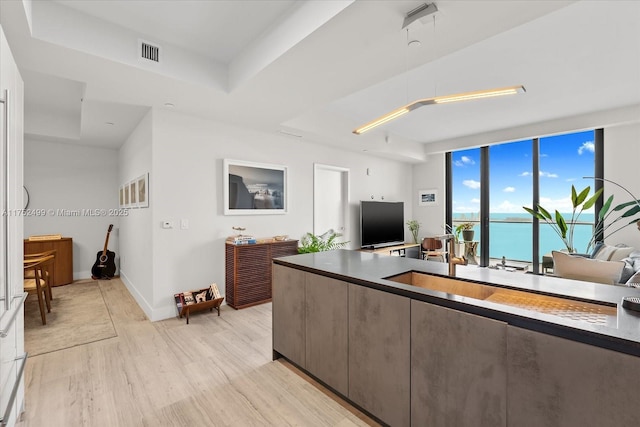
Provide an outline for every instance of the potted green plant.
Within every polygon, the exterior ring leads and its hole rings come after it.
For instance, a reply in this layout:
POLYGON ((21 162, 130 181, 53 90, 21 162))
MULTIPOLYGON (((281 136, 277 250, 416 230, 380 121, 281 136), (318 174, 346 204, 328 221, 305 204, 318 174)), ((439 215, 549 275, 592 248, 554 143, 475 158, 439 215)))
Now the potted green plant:
POLYGON ((459 241, 460 239, 460 234, 462 234, 463 241, 468 242, 473 240, 474 236, 474 232, 473 228, 475 224, 469 222, 465 222, 456 226, 455 230, 456 240, 459 241))
POLYGON ((341 234, 336 232, 332 229, 320 235, 315 235, 309 232, 304 235, 300 241, 300 245, 297 252, 301 254, 306 253, 312 253, 326 251, 343 248, 349 243, 348 241, 344 242, 337 242, 336 239, 342 236, 341 234))
POLYGON ((414 243, 418 243, 418 234, 420 227, 420 223, 416 220, 410 220, 406 222, 409 229, 409 230, 412 234, 413 240, 414 243))
MULTIPOLYGON (((571 190, 572 214, 569 221, 565 220, 562 214, 556 209, 553 216, 545 209, 541 205, 537 204, 537 210, 526 207, 522 207, 531 215, 549 224, 561 239, 568 252, 572 253, 576 252, 573 240, 575 227, 579 217, 582 212, 591 208, 602 193, 603 189, 597 190, 591 198, 587 198, 591 189, 589 185, 580 192, 576 191, 575 186, 572 185, 571 190)), ((603 210, 607 207, 605 203, 603 210)), ((612 202, 608 201, 609 205, 612 202)))
POLYGON ((598 215, 597 220, 593 235, 588 243, 587 251, 598 241, 604 240, 605 232, 612 227, 619 227, 606 235, 610 236, 615 233, 632 224, 637 224, 638 230, 640 230, 640 217, 636 217, 640 212, 640 199, 638 199, 627 189, 621 185, 608 179, 591 177, 584 177, 596 179, 614 184, 630 195, 633 200, 619 204, 612 208, 613 196, 612 194, 603 205, 598 215), (620 226, 620 221, 624 222, 620 226))

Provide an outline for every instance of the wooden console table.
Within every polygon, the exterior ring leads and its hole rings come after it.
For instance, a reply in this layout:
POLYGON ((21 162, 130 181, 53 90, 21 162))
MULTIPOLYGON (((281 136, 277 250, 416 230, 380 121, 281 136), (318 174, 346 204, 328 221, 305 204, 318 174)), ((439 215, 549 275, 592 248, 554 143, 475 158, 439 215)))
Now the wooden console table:
POLYGON ((52 274, 53 277, 52 286, 56 286, 68 284, 73 282, 73 245, 72 238, 68 237, 62 237, 61 239, 43 240, 24 240, 24 254, 33 254, 40 253, 51 250, 56 250, 55 261, 53 265, 52 274))
POLYGON ((364 248, 359 250, 361 251, 385 255, 392 255, 410 258, 420 258, 420 243, 406 243, 401 245, 390 246, 374 249, 368 249, 364 248))
POLYGON ((236 309, 248 307, 254 305, 271 301, 272 295, 272 259, 278 257, 298 254, 298 240, 285 240, 266 243, 246 244, 234 244, 226 241, 225 256, 225 297, 228 305, 236 309))

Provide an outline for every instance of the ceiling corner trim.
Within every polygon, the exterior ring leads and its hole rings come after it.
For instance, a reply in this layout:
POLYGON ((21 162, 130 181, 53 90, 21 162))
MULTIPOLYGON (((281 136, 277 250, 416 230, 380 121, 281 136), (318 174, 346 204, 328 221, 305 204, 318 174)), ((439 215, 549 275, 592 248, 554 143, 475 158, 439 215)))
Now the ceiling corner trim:
POLYGON ((229 90, 232 91, 256 75, 330 20, 336 16, 356 0, 340 0, 327 2, 307 2, 297 3, 291 12, 258 39, 251 44, 229 64, 229 90))

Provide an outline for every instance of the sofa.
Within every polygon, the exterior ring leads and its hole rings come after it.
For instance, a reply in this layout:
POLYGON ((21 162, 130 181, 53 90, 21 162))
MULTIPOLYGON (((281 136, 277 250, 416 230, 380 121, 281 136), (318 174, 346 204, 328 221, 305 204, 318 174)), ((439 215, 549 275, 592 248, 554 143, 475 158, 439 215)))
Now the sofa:
POLYGON ((614 246, 599 242, 591 254, 583 254, 577 255, 559 251, 552 251, 555 276, 571 279, 587 281, 612 285, 627 286, 640 288, 640 250, 624 245, 618 245, 614 246))

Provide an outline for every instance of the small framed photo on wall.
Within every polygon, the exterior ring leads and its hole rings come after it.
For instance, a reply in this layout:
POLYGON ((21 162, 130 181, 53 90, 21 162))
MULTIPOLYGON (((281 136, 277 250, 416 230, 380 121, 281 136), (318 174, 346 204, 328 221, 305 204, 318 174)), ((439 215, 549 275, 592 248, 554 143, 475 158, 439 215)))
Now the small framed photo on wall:
POLYGON ((137 187, 137 180, 134 180, 129 183, 128 182, 129 187, 130 201, 130 207, 133 208, 138 208, 138 202, 137 198, 138 194, 136 187, 137 187))
POLYGON ((430 189, 426 190, 420 190, 418 193, 418 206, 433 206, 438 205, 438 191, 435 189, 430 189))
POLYGON ((137 198, 138 207, 143 208, 149 207, 149 203, 148 182, 149 177, 148 173, 146 173, 135 179, 136 184, 137 198))

